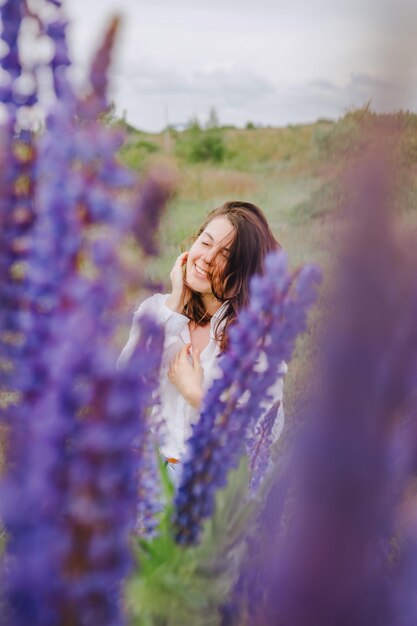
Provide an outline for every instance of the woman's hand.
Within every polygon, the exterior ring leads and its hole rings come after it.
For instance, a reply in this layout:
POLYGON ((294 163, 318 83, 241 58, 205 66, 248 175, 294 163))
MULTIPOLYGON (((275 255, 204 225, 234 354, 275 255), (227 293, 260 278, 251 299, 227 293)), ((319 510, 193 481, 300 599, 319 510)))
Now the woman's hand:
POLYGON ((178 257, 170 274, 170 278, 172 286, 172 291, 166 301, 166 305, 172 310, 181 313, 182 312, 190 297, 191 293, 185 282, 185 266, 187 262, 188 252, 184 252, 178 257))
POLYGON ((189 359, 191 344, 186 344, 177 354, 171 362, 168 372, 169 379, 177 388, 180 393, 190 405, 195 408, 200 409, 203 396, 203 391, 202 387, 203 379, 203 371, 200 360, 200 352, 193 349, 192 360, 192 364, 189 359))

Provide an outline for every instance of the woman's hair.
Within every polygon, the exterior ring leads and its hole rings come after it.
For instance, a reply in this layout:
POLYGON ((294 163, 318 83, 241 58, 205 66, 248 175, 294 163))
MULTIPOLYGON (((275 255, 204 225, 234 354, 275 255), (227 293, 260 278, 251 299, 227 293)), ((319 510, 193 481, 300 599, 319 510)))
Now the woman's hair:
MULTIPOLYGON (((199 236, 213 219, 220 216, 226 217, 234 228, 234 238, 229 248, 226 264, 220 272, 215 272, 215 258, 211 265, 212 269, 209 274, 213 295, 221 302, 228 300, 220 317, 216 324, 215 335, 222 353, 227 349, 229 328, 236 322, 239 311, 249 303, 249 285, 252 275, 264 273, 264 260, 267 254, 281 247, 274 237, 265 216, 261 209, 255 205, 247 202, 235 201, 229 201, 210 212, 197 234, 199 236)), ((204 325, 212 318, 205 309, 201 295, 193 291, 189 300, 184 309, 183 313, 198 325, 204 325)))

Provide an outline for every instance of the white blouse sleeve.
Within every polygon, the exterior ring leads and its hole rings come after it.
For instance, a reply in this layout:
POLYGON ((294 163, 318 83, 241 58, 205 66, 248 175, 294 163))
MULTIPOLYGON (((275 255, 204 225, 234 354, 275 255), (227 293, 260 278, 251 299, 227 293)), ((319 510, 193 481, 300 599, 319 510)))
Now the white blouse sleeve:
MULTIPOLYGON (((277 414, 272 428, 271 437, 271 445, 275 444, 280 437, 284 429, 285 417, 283 403, 283 390, 285 373, 287 373, 288 367, 285 361, 282 361, 277 372, 277 377, 275 381, 268 389, 266 394, 268 397, 263 399, 260 404, 262 412, 256 423, 259 424, 271 409, 272 410, 276 405, 277 409, 277 414)), ((210 378, 204 386, 205 393, 211 385, 213 380, 221 377, 222 371, 218 363, 210 378)), ((262 352, 259 359, 255 366, 255 371, 263 371, 267 366, 267 361, 265 356, 262 352)), ((248 400, 249 392, 247 389, 242 395, 237 402, 237 406, 245 405, 248 400)))
MULTIPOLYGON (((269 411, 273 410, 276 406, 277 410, 277 414, 272 427, 271 435, 271 444, 276 443, 281 435, 284 427, 284 423, 285 419, 283 405, 283 391, 284 377, 288 369, 286 362, 282 361, 278 369, 276 381, 267 389, 267 396, 261 401, 260 405, 262 409, 262 413, 257 422, 259 424, 269 411)), ((255 367, 256 370, 262 372, 268 365, 267 360, 264 353, 261 353, 260 358, 255 367)))
POLYGON ((133 320, 128 340, 119 357, 117 363, 117 368, 121 367, 128 362, 139 340, 140 332, 139 320, 144 315, 148 315, 165 327, 165 345, 170 337, 177 337, 180 332, 188 323, 189 319, 185 316, 172 310, 165 304, 168 294, 155 294, 147 299, 139 305, 133 316, 133 320))
POLYGON ((279 374, 274 384, 268 389, 268 394, 272 398, 263 404, 265 409, 264 414, 278 403, 278 410, 271 433, 271 444, 275 444, 280 437, 284 429, 285 417, 283 403, 283 393, 284 377, 288 369, 287 364, 283 361, 280 366, 279 374))

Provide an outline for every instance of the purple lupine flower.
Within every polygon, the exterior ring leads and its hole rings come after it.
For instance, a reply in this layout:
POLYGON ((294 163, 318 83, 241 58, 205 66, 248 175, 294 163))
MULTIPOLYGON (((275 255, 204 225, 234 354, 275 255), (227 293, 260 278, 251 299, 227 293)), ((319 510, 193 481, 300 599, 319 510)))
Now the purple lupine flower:
POLYGON ((406 252, 416 249, 417 240, 398 234, 386 207, 392 200, 392 170, 373 161, 355 175, 355 205, 349 208, 353 225, 345 240, 339 268, 323 323, 317 379, 306 398, 301 398, 299 420, 302 426, 289 455, 283 475, 278 477, 268 495, 256 534, 258 541, 256 552, 264 557, 254 577, 254 562, 247 562, 248 580, 259 580, 247 594, 257 594, 250 623, 266 626, 279 623, 302 626, 345 624, 359 626, 370 624, 412 624, 415 620, 415 552, 411 554, 414 537, 403 542, 398 521, 403 517, 404 497, 414 480, 416 453, 415 427, 417 352, 417 283, 413 255, 406 252), (404 410, 409 411, 411 403, 413 426, 405 435, 404 410), (404 577, 399 580, 399 564, 404 562, 404 577))
POLYGON ((161 217, 164 206, 171 195, 175 185, 175 181, 171 172, 166 169, 158 168, 152 172, 144 182, 140 185, 135 206, 135 220, 132 225, 132 231, 140 242, 142 248, 147 255, 158 255, 158 250, 154 234, 161 217), (153 213, 149 212, 146 207, 152 205, 155 209, 153 213))
POLYGON ((63 480, 63 469, 67 460, 66 441, 73 425, 72 421, 64 421, 58 411, 60 402, 56 389, 49 386, 33 408, 29 419, 15 421, 9 435, 8 450, 8 471, 2 480, 0 510, 2 521, 8 533, 6 552, 3 558, 2 592, 3 600, 6 604, 9 618, 3 623, 9 626, 22 626, 26 624, 58 624, 58 600, 62 599, 63 590, 61 579, 57 574, 60 570, 67 547, 68 539, 61 522, 61 516, 64 509, 65 495, 63 480))
POLYGON ((9 113, 12 115, 22 106, 28 107, 33 106, 37 101, 37 97, 36 86, 31 92, 22 91, 21 86, 18 79, 24 74, 33 76, 32 72, 22 66, 18 46, 18 38, 21 31, 21 27, 25 16, 28 11, 26 0, 6 0, 1 7, 1 20, 3 29, 0 36, 7 45, 7 50, 4 55, 0 60, 0 65, 5 71, 6 80, 0 91, 0 100, 8 107, 9 113))
POLYGON ((263 415, 256 425, 253 433, 248 439, 247 445, 248 449, 249 463, 251 481, 251 489, 256 492, 271 463, 271 448, 273 441, 273 432, 280 406, 280 401, 278 401, 263 415))
POLYGON ((415 590, 415 583, 417 572, 417 522, 415 500, 415 478, 417 470, 417 397, 414 395, 407 420, 403 423, 394 446, 396 455, 394 466, 396 470, 396 492, 399 496, 404 490, 404 486, 408 487, 408 494, 400 500, 401 504, 397 517, 398 527, 397 538, 398 546, 394 568, 390 580, 390 590, 392 599, 393 611, 396 626, 411 626, 416 623, 417 615, 417 604, 415 590))
MULTIPOLYGON (((70 65, 69 53, 66 38, 66 34, 67 22, 61 18, 49 23, 45 27, 46 35, 52 40, 54 47, 54 53, 50 62, 50 66, 52 71, 53 83, 54 88, 57 98, 68 96, 69 86, 68 81, 64 70, 70 65)), ((52 3, 54 4, 60 8, 60 3, 52 3)))
MULTIPOLYGON (((26 308, 33 312, 30 332, 26 328, 26 348, 32 355, 40 349, 48 333, 50 314, 66 300, 65 307, 69 306, 71 299, 79 302, 77 283, 73 283, 75 291, 69 302, 70 293, 67 289, 63 290, 69 278, 79 268, 81 248, 91 246, 91 259, 97 265, 104 263, 117 264, 118 244, 126 234, 130 233, 137 218, 123 199, 120 192, 124 187, 132 186, 135 182, 133 174, 117 163, 115 155, 122 138, 119 131, 103 128, 94 118, 78 126, 75 113, 83 109, 70 96, 68 103, 65 99, 48 115, 46 132, 40 137, 38 149, 36 202, 37 206, 37 218, 33 234, 33 249, 28 268, 28 285, 26 289, 26 308), (112 240, 106 242, 106 234, 91 242, 86 241, 85 229, 93 224, 109 225, 112 229, 112 240), (51 257, 55 260, 51 267, 50 262, 51 257)), ((22 383, 20 389, 26 393, 30 390, 25 386, 29 381, 33 388, 42 389, 45 374, 39 369, 37 378, 26 376, 23 358, 22 383)), ((152 205, 151 201, 143 205, 143 213, 147 210, 160 214, 160 204, 152 205)), ((119 288, 116 280, 112 288, 119 288)), ((31 359, 26 359, 29 368, 31 359)))
POLYGON ((255 276, 251 281, 249 306, 241 312, 237 324, 230 330, 230 346, 220 363, 222 377, 215 380, 204 399, 200 417, 188 442, 189 454, 183 465, 180 485, 175 500, 175 516, 176 540, 181 543, 191 543, 197 540, 203 518, 210 516, 213 506, 215 489, 226 485, 228 471, 237 464, 244 449, 248 429, 255 424, 263 412, 262 404, 268 397, 268 390, 282 374, 282 362, 290 360, 297 335, 305 329, 308 310, 315 299, 315 286, 319 277, 319 270, 313 266, 308 266, 296 272, 294 276, 289 275, 285 253, 279 252, 268 256, 265 263, 265 273, 261 276, 255 276))
MULTIPOLYGON (((28 381, 33 390, 42 388, 44 375, 40 369, 36 377, 26 376, 25 371, 29 364, 28 351, 34 353, 40 349, 48 332, 48 316, 59 303, 61 287, 80 261, 78 252, 83 238, 84 227, 93 223, 108 223, 122 237, 132 231, 146 243, 149 236, 141 233, 137 226, 137 217, 120 195, 119 190, 135 183, 134 175, 116 162, 115 153, 122 140, 120 132, 104 128, 93 119, 79 127, 75 118, 84 108, 75 102, 71 90, 67 89, 66 96, 47 118, 47 128, 36 147, 38 154, 36 162, 36 190, 28 185, 28 196, 32 205, 35 198, 37 212, 33 236, 25 239, 33 248, 32 253, 24 248, 27 266, 24 284, 15 285, 23 294, 23 302, 16 303, 1 311, 15 322, 23 316, 25 345, 20 351, 19 365, 24 369, 16 375, 17 388, 29 394, 28 381), (50 265, 51 256, 56 260, 50 265)), ((22 215, 22 192, 18 198, 12 182, 22 175, 22 165, 18 160, 17 141, 12 137, 13 127, 11 122, 10 133, 5 136, 9 141, 4 177, 9 185, 1 186, 5 196, 2 206, 5 222, 12 220, 11 231, 1 230, 6 245, 2 246, 4 289, 11 291, 8 268, 16 261, 16 249, 22 256, 21 247, 14 231, 13 218, 22 215)), ((114 262, 116 246, 108 246, 103 239, 92 243, 96 260, 114 262)), ((167 196, 162 185, 160 196, 152 206, 153 197, 148 197, 141 208, 139 219, 143 220, 148 207, 154 206, 153 216, 160 216, 161 199, 167 196)), ((65 33, 61 28, 51 27, 48 34, 61 40, 65 33)), ((3 348, 5 353, 11 349, 7 343, 3 348)), ((107 38, 108 46, 113 38, 107 38)), ((108 58, 102 49, 100 53, 108 58)), ((152 178, 152 186, 157 187, 152 178)))
POLYGON ((26 8, 26 4, 25 0, 6 0, 1 7, 1 12, 2 32, 0 36, 7 45, 7 50, 4 56, 0 60, 0 66, 9 74, 10 80, 8 87, 8 98, 3 100, 5 102, 13 102, 12 93, 12 81, 16 79, 20 76, 22 69, 21 63, 19 57, 17 42, 24 13, 26 8))
MULTIPOLYGON (((18 80, 22 73, 34 75, 34 68, 21 65, 18 46, 18 39, 23 20, 28 12, 26 2, 17 0, 12 2, 4 2, 0 8, 0 14, 3 28, 1 37, 5 40, 8 46, 8 52, 1 62, 8 76, 5 90, 0 94, 2 100, 7 106, 8 118, 0 130, 1 155, 0 175, 0 324, 2 331, 0 338, 0 359, 7 364, 7 371, 2 367, 2 380, 0 386, 9 390, 15 387, 21 377, 18 365, 25 365, 26 359, 22 343, 24 337, 33 337, 28 330, 31 305, 28 301, 29 284, 27 267, 32 267, 28 259, 31 255, 32 241, 31 233, 36 221, 36 201, 38 177, 38 146, 35 138, 29 129, 22 128, 22 119, 18 120, 19 108, 33 105, 36 100, 36 80, 34 80, 35 93, 23 95, 19 93, 18 80)), ((45 31, 47 27, 39 16, 30 11, 31 16, 37 16, 40 31, 45 31)))
MULTIPOLYGON (((92 89, 91 97, 87 99, 88 105, 88 113, 94 117, 105 109, 107 104, 108 80, 107 72, 110 62, 110 51, 113 50, 115 37, 119 27, 119 17, 114 17, 108 29, 102 44, 95 56, 91 65, 90 74, 90 82, 92 89)), ((84 106, 84 114, 87 114, 87 106, 84 106)))
POLYGON ((159 478, 159 454, 157 446, 158 440, 149 429, 147 433, 143 433, 141 442, 138 447, 137 452, 141 459, 140 468, 140 475, 138 481, 137 515, 135 529, 136 536, 151 539, 157 535, 158 515, 162 510, 163 506, 162 501, 162 487, 159 478))
POLYGON ((32 408, 31 419, 23 420, 12 431, 9 461, 19 461, 18 467, 8 473, 2 492, 1 516, 11 537, 8 544, 9 564, 3 590, 12 614, 11 625, 54 625, 70 615, 76 625, 95 623, 114 625, 124 623, 120 585, 131 565, 128 539, 135 525, 138 481, 142 459, 134 454, 134 441, 141 437, 145 426, 145 412, 157 382, 163 339, 163 331, 152 320, 141 319, 141 339, 135 353, 121 372, 115 370, 116 354, 103 339, 109 330, 106 320, 100 323, 99 301, 93 296, 79 309, 51 320, 55 328, 42 355, 53 367, 46 388, 32 408))
POLYGON ((79 615, 79 624, 97 623, 113 625, 123 623, 122 593, 121 584, 133 564, 127 542, 134 528, 136 516, 138 477, 141 472, 142 457, 135 454, 134 442, 143 437, 145 426, 145 411, 151 402, 152 394, 157 382, 163 343, 163 332, 152 320, 141 319, 141 338, 134 354, 123 370, 115 372, 114 352, 107 361, 97 345, 90 351, 90 363, 86 365, 86 359, 79 359, 80 375, 91 385, 93 398, 89 403, 87 413, 79 423, 75 432, 71 461, 68 467, 68 516, 66 521, 69 531, 68 550, 63 568, 68 602, 79 615))
POLYGON ((13 380, 14 372, 13 364, 18 358, 25 317, 24 303, 27 284, 27 280, 25 268, 30 250, 30 234, 35 218, 33 199, 36 153, 36 149, 31 133, 23 131, 14 136, 13 128, 14 124, 12 120, 0 130, 0 142, 2 146, 2 155, 0 159, 0 329, 0 360, 9 367, 2 367, 0 388, 11 390, 14 386, 13 380))
MULTIPOLYGON (((131 204, 121 199, 119 192, 123 185, 132 186, 132 176, 116 162, 115 153, 120 141, 119 133, 101 128, 96 119, 84 119, 80 127, 74 117, 84 110, 69 87, 48 117, 46 127, 33 151, 36 183, 28 192, 35 216, 27 231, 25 290, 20 299, 15 298, 6 313, 12 325, 18 318, 22 340, 13 356, 14 380, 23 397, 10 420, 7 475, 2 483, 1 516, 8 533, 2 591, 9 609, 7 626, 73 624, 108 624, 114 626, 124 623, 120 588, 129 566, 128 535, 135 527, 140 457, 134 455, 134 446, 144 429, 146 408, 156 383, 163 338, 161 330, 150 320, 141 319, 142 333, 138 349, 122 372, 115 371, 116 353, 112 348, 118 317, 115 312, 122 300, 126 274, 117 253, 123 237, 135 221, 131 204), (92 237, 87 228, 93 224, 102 228, 92 237), (94 272, 89 276, 84 263, 94 272)), ((1 189, 1 223, 13 223, 20 207, 11 175, 11 191, 1 189)), ((7 294, 10 259, 0 250, 0 269, 7 294)), ((23 165, 13 159, 13 132, 6 135, 9 155, 18 180, 23 165)), ((11 251, 18 241, 11 227, 6 241, 11 251)), ((65 35, 62 29, 50 28, 49 35, 62 39, 65 35)), ((154 212, 151 202, 141 210, 154 212)), ((51 66, 55 77, 60 67, 51 66)))
POLYGON ((6 0, 0 8, 2 31, 0 37, 7 45, 6 53, 0 60, 0 64, 5 74, 4 85, 0 91, 0 99, 7 107, 7 119, 0 129, 0 326, 0 361, 2 361, 0 388, 12 388, 9 374, 13 373, 13 365, 20 328, 17 314, 25 283, 21 265, 25 262, 27 242, 26 234, 33 222, 34 216, 32 203, 34 148, 31 136, 24 131, 18 134, 16 130, 16 121, 17 109, 26 102, 19 102, 15 97, 15 85, 22 72, 17 43, 26 7, 25 1, 6 0))

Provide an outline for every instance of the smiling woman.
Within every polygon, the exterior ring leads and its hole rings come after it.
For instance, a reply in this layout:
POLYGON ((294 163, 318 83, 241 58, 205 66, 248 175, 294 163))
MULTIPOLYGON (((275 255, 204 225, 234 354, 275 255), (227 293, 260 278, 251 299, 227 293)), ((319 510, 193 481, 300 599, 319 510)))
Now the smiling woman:
MULTIPOLYGON (((130 357, 139 339, 138 319, 145 314, 151 315, 165 326, 165 344, 160 376, 159 402, 154 406, 151 420, 163 426, 163 440, 161 450, 167 459, 177 461, 183 459, 187 440, 191 434, 192 424, 197 421, 204 393, 219 373, 218 360, 227 349, 229 330, 236 321, 240 311, 248 304, 250 279, 253 275, 263 273, 265 256, 280 247, 273 235, 262 211, 256 206, 248 202, 233 201, 211 211, 198 232, 190 249, 179 255, 170 274, 172 289, 170 294, 157 294, 144 301, 136 311, 129 339, 119 359, 120 364, 125 363, 130 357)), ((278 412, 274 434, 276 439, 282 430, 284 417, 282 406, 282 375, 268 392, 271 397, 270 405, 276 405, 278 412)), ((282 368, 284 374, 287 367, 284 362, 282 368)))
POLYGON ((216 269, 223 270, 230 252, 230 246, 235 234, 235 230, 229 219, 224 214, 213 218, 208 225, 200 234, 192 246, 188 254, 186 268, 187 283, 188 287, 194 291, 205 295, 212 294, 210 279, 210 266, 217 256, 220 256, 216 261, 216 269), (197 284, 193 287, 194 280, 197 280, 197 284), (206 283, 202 287, 202 281, 206 283))

